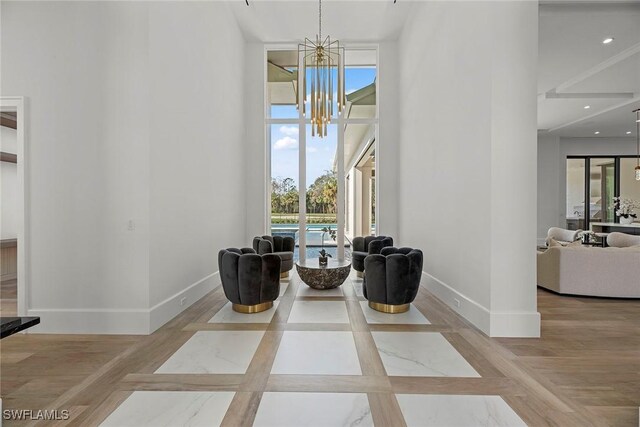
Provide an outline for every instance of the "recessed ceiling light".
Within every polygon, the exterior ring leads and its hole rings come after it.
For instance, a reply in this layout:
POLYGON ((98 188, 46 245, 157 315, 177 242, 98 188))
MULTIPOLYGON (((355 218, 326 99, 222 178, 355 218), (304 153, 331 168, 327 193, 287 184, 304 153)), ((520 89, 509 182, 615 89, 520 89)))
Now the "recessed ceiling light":
POLYGON ((627 131, 626 133, 627 135, 631 134, 631 131, 627 131))
POLYGON ((599 131, 595 131, 594 134, 597 135, 601 133, 599 131))
POLYGON ((590 105, 586 105, 585 104, 584 109, 590 109, 590 105))
POLYGON ((614 41, 614 38, 612 37, 608 37, 604 39, 602 43, 604 44, 608 44, 614 41))

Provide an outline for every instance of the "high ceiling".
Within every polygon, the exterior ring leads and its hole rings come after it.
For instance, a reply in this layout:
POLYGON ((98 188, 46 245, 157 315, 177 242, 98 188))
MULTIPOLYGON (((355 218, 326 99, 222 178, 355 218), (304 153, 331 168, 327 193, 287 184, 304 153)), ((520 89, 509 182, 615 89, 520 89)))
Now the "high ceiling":
MULTIPOLYGON (((634 120, 631 111, 640 107, 640 1, 553 1, 543 1, 540 7, 539 38, 538 131, 568 137, 626 137, 635 136, 634 120), (606 37, 614 37, 613 43, 601 43, 606 37)), ((363 43, 397 39, 407 18, 415 7, 414 2, 399 0, 395 5, 392 0, 378 1, 354 1, 324 0, 323 5, 323 33, 348 43, 363 43)), ((295 43, 305 37, 313 37, 317 31, 318 5, 317 0, 281 1, 250 0, 248 8, 241 0, 231 5, 248 42, 295 43)))
MULTIPOLYGON (((398 1, 395 5, 392 0, 376 1, 350 1, 324 0, 322 4, 322 22, 323 33, 344 42, 375 42, 387 40, 396 40, 413 6, 408 2, 398 1)), ((250 6, 246 6, 244 2, 238 1, 233 4, 234 12, 248 42, 285 43, 302 41, 305 37, 314 38, 318 28, 318 0, 277 1, 249 0, 250 6)))
POLYGON ((635 122, 632 110, 640 107, 640 2, 629 4, 545 4, 540 7, 539 39, 538 126, 541 133, 549 132, 566 137, 635 137, 635 122), (613 43, 602 44, 607 37, 614 37, 613 43))

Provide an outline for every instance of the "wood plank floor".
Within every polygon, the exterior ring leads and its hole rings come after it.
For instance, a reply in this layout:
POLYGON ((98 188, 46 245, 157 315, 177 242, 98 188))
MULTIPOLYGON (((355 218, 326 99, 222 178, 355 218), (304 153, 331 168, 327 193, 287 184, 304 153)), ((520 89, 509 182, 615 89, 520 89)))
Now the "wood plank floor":
MULTIPOLYGON (((420 290, 414 306, 432 322, 428 325, 367 324, 354 287, 343 285, 344 297, 322 299, 346 302, 349 324, 313 323, 287 323, 294 301, 308 300, 294 296, 300 283, 294 274, 270 324, 207 323, 227 303, 219 287, 150 336, 18 335, 0 341, 0 368, 3 409, 67 409, 72 419, 56 425, 98 425, 135 390, 202 391, 236 391, 222 424, 226 426, 252 425, 264 392, 325 392, 366 393, 375 425, 405 426, 396 394, 435 394, 500 395, 527 424, 565 426, 638 426, 638 407, 640 403, 640 301, 565 297, 538 290, 539 310, 542 316, 542 339, 488 339, 424 289, 420 290), (388 376, 372 336, 376 331, 439 332, 482 377, 472 378, 388 376), (286 331, 346 331, 353 332, 362 375, 273 375, 271 370, 279 346, 286 331), (245 374, 155 374, 156 370, 197 332, 208 330, 248 330, 265 331, 245 374)), ((29 425, 23 422, 4 420, 5 425, 29 425)))

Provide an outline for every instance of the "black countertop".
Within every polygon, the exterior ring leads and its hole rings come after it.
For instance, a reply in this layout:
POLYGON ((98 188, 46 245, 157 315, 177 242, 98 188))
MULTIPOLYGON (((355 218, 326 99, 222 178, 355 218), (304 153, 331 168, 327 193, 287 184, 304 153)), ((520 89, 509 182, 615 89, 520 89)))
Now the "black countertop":
POLYGON ((0 317, 0 339, 4 338, 31 327, 36 325, 40 323, 40 317, 0 317))

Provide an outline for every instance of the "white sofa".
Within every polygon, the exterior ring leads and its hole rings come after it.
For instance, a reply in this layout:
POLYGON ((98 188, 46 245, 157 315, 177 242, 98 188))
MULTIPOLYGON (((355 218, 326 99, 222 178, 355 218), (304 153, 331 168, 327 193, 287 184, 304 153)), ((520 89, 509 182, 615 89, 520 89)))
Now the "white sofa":
POLYGON ((613 232, 607 235, 607 245, 611 247, 619 247, 619 248, 635 246, 640 246, 640 236, 636 235, 632 235, 618 232, 613 232))
POLYGON ((552 247, 543 252, 537 252, 537 285, 561 294, 607 297, 640 298, 640 246, 603 248, 597 247, 570 246, 566 247, 552 247))

